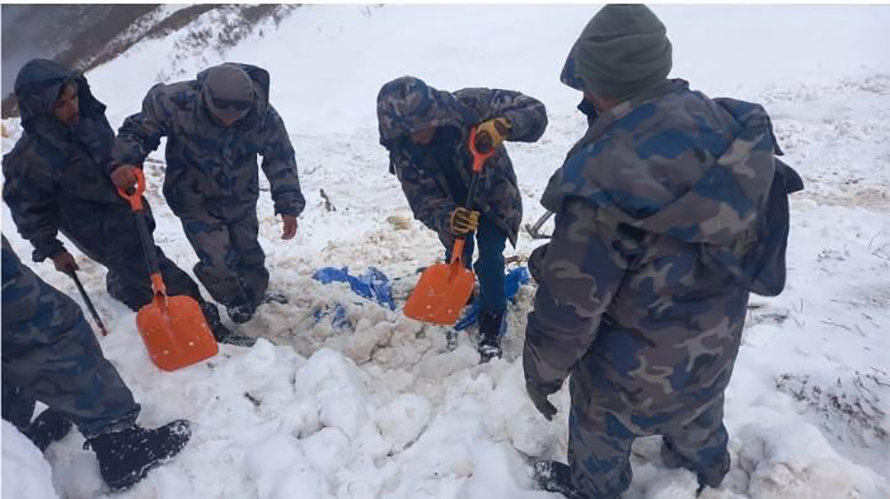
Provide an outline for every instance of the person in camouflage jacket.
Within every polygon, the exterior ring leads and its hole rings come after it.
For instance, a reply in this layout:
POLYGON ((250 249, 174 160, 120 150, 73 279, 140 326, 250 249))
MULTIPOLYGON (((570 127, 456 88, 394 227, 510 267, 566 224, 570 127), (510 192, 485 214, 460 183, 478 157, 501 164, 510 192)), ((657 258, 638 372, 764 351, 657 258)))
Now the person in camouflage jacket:
POLYGON ((142 111, 127 118, 121 127, 116 140, 110 172, 116 185, 129 188, 136 182, 135 171, 166 135, 166 171, 163 191, 169 206, 180 219, 186 235, 199 258, 194 272, 216 301, 225 305, 230 316, 237 323, 248 322, 259 304, 266 300, 269 277, 265 264, 265 255, 258 241, 258 221, 256 209, 259 192, 257 153, 263 156, 262 168, 270 183, 276 214, 281 214, 284 224, 282 239, 292 239, 297 232, 297 218, 306 206, 299 182, 294 150, 283 121, 269 101, 270 79, 267 70, 245 64, 226 63, 200 72, 196 79, 151 87, 143 102, 142 111))
MULTIPOLYGON (((106 283, 109 294, 135 311, 152 301, 153 294, 142 242, 139 237, 133 212, 108 177, 107 170, 111 161, 114 133, 105 116, 105 106, 94 97, 86 78, 49 60, 35 59, 26 64, 17 75, 15 86, 24 132, 11 152, 3 157, 3 198, 21 235, 35 247, 32 257, 36 263, 51 258, 57 270, 68 274, 79 269, 75 261, 58 238, 59 231, 73 242, 85 255, 107 268, 106 283)), ((217 340, 242 345, 252 344, 253 339, 234 334, 221 323, 216 306, 204 300, 196 283, 155 245, 160 270, 171 295, 189 295, 198 301, 217 340)), ((148 202, 143 198, 149 229, 155 229, 148 202)))
POLYGON ((141 408, 113 365, 105 358, 93 332, 76 303, 71 298, 46 283, 20 261, 4 235, 2 241, 2 399, 2 417, 17 427, 42 451, 68 434, 72 425, 76 425, 96 454, 102 477, 113 490, 126 489, 142 479, 149 470, 178 454, 190 439, 190 424, 184 420, 177 420, 155 429, 146 429, 135 424, 141 408), (49 406, 31 423, 37 400, 49 406))
POLYGON ((551 178, 541 203, 557 215, 551 242, 532 253, 530 268, 539 285, 527 327, 523 363, 528 393, 535 406, 549 419, 557 412, 547 399, 570 376, 569 467, 553 462, 539 462, 537 468, 543 487, 574 497, 615 498, 629 487, 632 475, 629 458, 635 436, 663 435, 662 453, 668 466, 683 466, 696 473, 701 486, 718 487, 731 464, 723 418, 724 396, 739 348, 750 292, 778 295, 785 281, 784 251, 788 230, 787 193, 803 187, 795 172, 774 157, 779 153, 767 112, 759 105, 731 99, 710 99, 679 79, 668 79, 671 48, 663 25, 645 5, 607 5, 591 20, 570 53, 561 80, 582 92, 597 112, 584 135, 551 178))
MULTIPOLYGON (((416 219, 437 233, 445 248, 445 259, 449 260, 455 237, 475 233, 480 255, 474 267, 480 282, 481 312, 479 316, 480 352, 485 359, 500 355, 500 336, 506 307, 503 252, 507 238, 515 247, 522 216, 522 204, 515 173, 502 141, 536 142, 544 132, 547 124, 546 110, 541 102, 515 91, 480 88, 467 88, 452 93, 432 88, 420 79, 405 76, 386 83, 378 93, 377 108, 380 142, 390 153, 390 172, 397 176, 416 219), (477 126, 476 147, 481 152, 496 151, 483 165, 471 210, 464 209, 473 163, 469 147, 470 129, 477 126)), ((469 266, 474 248, 473 237, 468 237, 464 260, 469 266)))

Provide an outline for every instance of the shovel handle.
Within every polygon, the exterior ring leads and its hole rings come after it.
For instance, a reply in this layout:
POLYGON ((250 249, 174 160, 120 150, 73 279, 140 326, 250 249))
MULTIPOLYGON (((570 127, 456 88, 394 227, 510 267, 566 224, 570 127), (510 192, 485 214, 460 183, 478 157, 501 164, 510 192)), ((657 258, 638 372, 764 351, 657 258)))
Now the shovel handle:
POLYGON ((492 148, 488 153, 482 153, 475 147, 475 140, 477 132, 476 126, 470 130, 469 147, 470 151, 473 157, 473 172, 477 173, 481 172, 484 162, 489 158, 494 155, 496 149, 492 148))
POLYGON ((145 219, 145 212, 141 209, 135 213, 137 229, 141 240, 151 276, 152 288, 156 298, 160 295, 166 296, 166 289, 161 275, 157 258, 156 249, 145 219))
POLYGON ((135 168, 135 174, 137 178, 136 188, 133 193, 128 193, 127 190, 118 187, 117 189, 120 196, 130 203, 131 208, 134 212, 138 212, 143 209, 142 202, 142 197, 146 187, 144 174, 141 168, 135 168))
POLYGON ((142 196, 146 188, 146 184, 144 174, 141 168, 136 168, 135 173, 137 180, 136 188, 131 193, 126 190, 118 188, 118 194, 130 203, 136 219, 136 225, 146 258, 151 277, 152 289, 156 300, 166 298, 166 288, 161 275, 157 259, 156 248, 145 218, 146 217, 142 201, 142 196))
MULTIPOLYGON (((465 205, 466 209, 471 210, 477 188, 479 175, 486 160, 495 154, 495 148, 486 153, 482 153, 475 147, 475 140, 477 131, 476 126, 470 129, 469 145, 469 149, 473 157, 473 174, 471 178, 465 205)), ((451 265, 463 261, 463 252, 465 245, 465 238, 456 238, 452 252, 451 265)))
POLYGON ((79 292, 95 322, 96 322, 103 337, 108 335, 107 330, 98 313, 78 277, 76 271, 72 270, 68 274, 73 280, 79 292))
POLYGON ((455 240, 452 252, 451 261, 448 263, 451 265, 460 264, 462 265, 464 246, 465 248, 465 238, 459 238, 455 240))
POLYGON ((494 149, 486 153, 479 152, 475 145, 475 140, 477 131, 475 127, 470 130, 469 145, 469 149, 473 157, 473 174, 471 178, 465 205, 466 209, 471 210, 475 196, 478 182, 478 178, 484 164, 487 159, 494 155, 495 151, 494 149))

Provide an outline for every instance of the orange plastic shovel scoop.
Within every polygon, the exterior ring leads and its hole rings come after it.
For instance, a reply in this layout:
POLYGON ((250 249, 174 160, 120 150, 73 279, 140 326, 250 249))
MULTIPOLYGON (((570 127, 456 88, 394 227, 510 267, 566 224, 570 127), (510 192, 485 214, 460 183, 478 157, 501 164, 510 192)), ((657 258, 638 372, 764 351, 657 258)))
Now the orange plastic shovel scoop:
POLYGON ((119 194, 130 203, 137 220, 137 226, 151 274, 152 287, 154 294, 152 302, 142 307, 137 315, 137 327, 153 363, 159 368, 166 371, 174 371, 217 355, 218 346, 201 309, 196 300, 188 296, 168 296, 158 265, 153 239, 148 229, 142 204, 142 195, 145 189, 145 180, 141 169, 136 169, 137 181, 136 193, 130 194, 119 188, 119 194))

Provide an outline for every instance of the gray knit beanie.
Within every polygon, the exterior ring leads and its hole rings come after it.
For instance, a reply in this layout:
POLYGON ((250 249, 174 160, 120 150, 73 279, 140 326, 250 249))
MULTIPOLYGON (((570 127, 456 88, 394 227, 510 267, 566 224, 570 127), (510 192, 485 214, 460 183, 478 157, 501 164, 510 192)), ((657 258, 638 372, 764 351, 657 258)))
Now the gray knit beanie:
POLYGON ((626 100, 638 93, 656 86, 665 80, 672 67, 672 46, 666 35, 666 28, 654 13, 644 5, 609 4, 602 8, 588 23, 573 48, 573 56, 577 74, 583 80, 585 89, 602 98, 626 100))

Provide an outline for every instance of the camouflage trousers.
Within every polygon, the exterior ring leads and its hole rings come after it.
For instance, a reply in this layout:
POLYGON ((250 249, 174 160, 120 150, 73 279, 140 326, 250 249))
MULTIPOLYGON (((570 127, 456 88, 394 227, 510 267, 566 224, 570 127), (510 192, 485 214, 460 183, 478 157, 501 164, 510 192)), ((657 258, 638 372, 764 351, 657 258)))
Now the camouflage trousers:
POLYGON ((195 274, 216 301, 229 307, 249 305, 254 306, 262 300, 268 287, 269 274, 265 267, 265 254, 258 241, 258 220, 255 208, 243 210, 235 217, 223 217, 208 211, 200 212, 193 210, 180 216, 184 232, 200 260, 194 267, 195 274))
POLYGON ((20 427, 29 423, 37 400, 54 409, 67 413, 86 438, 132 425, 140 412, 140 407, 112 364, 104 358, 100 346, 77 304, 71 298, 47 284, 22 264, 20 274, 5 286, 2 295, 2 406, 3 418, 20 427))
POLYGON ((643 423, 633 416, 621 417, 591 403, 591 394, 584 387, 585 383, 576 381, 573 374, 570 384, 572 399, 569 427, 568 461, 571 468, 574 486, 588 498, 605 499, 617 498, 629 488, 633 475, 630 463, 632 445, 636 437, 662 434, 663 444, 661 453, 665 465, 671 468, 683 467, 695 473, 701 486, 718 487, 730 469, 730 456, 727 449, 728 435, 723 422, 723 399, 722 395, 692 421, 684 423, 658 417, 643 423))

